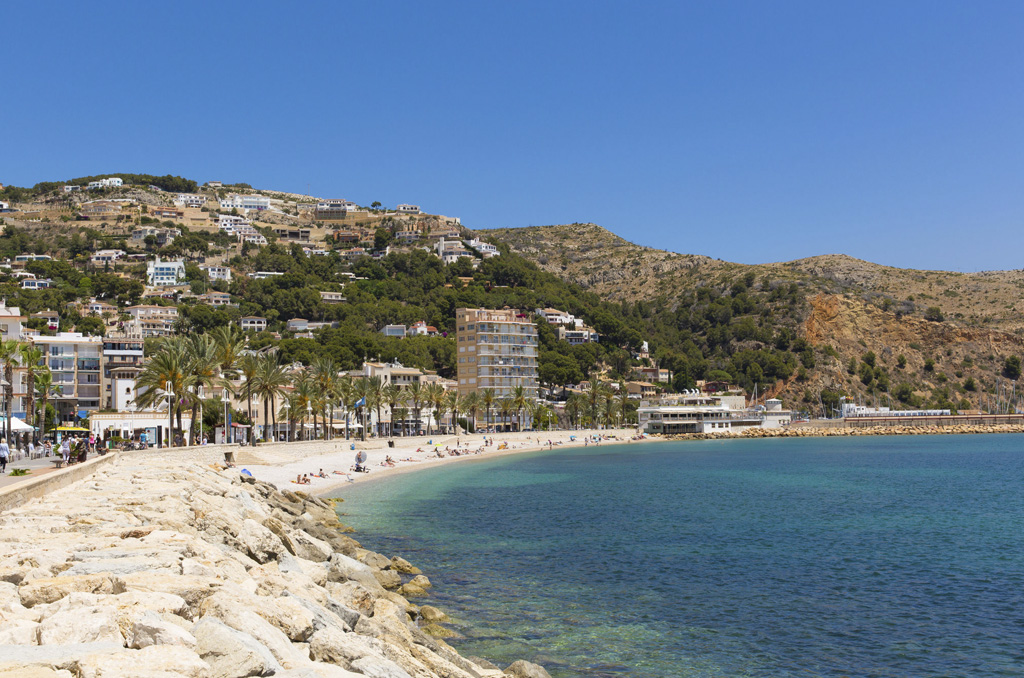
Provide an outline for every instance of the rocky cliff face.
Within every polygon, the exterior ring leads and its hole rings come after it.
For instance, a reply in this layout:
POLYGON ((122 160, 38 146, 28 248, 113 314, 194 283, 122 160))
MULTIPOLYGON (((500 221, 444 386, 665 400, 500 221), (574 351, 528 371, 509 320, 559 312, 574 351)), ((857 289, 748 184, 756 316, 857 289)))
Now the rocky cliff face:
MULTIPOLYGON (((218 471, 144 455, 122 459, 91 478, 0 515, 0 538, 4 543, 0 569, 0 676, 84 678, 127 676, 134 678, 225 678, 272 675, 287 678, 337 678, 363 676, 386 678, 478 678, 504 674, 483 660, 468 661, 437 637, 442 612, 410 602, 409 597, 424 595, 430 582, 406 561, 369 552, 343 533, 332 508, 323 501, 242 478, 236 470, 218 471)), ((540 667, 520 661, 510 668, 512 675, 548 675, 540 667)))

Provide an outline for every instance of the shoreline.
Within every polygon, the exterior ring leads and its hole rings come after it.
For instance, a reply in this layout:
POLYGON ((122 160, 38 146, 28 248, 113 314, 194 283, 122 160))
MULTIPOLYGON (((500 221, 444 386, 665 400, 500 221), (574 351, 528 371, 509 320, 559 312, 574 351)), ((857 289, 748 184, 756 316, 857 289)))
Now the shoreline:
MULTIPOLYGON (((426 468, 435 468, 451 463, 490 459, 517 454, 581 447, 591 444, 627 444, 655 441, 663 438, 647 436, 639 437, 634 428, 595 430, 478 434, 455 436, 421 436, 413 438, 394 437, 395 448, 358 449, 363 445, 360 441, 339 439, 338 444, 346 449, 300 457, 280 463, 268 464, 237 463, 238 468, 248 470, 256 479, 274 484, 282 490, 303 491, 322 498, 350 484, 370 482, 426 468), (358 473, 350 471, 357 453, 365 453, 369 473, 358 473), (456 456, 436 457, 437 450, 458 449, 464 452, 456 456), (302 474, 310 474, 310 484, 297 484, 295 479, 302 474), (389 455, 395 461, 393 466, 382 465, 389 455), (322 469, 327 478, 315 475, 322 469), (598 435, 600 442, 590 442, 598 435), (484 446, 485 438, 493 443, 484 446)), ((384 445, 384 440, 374 441, 384 445)))

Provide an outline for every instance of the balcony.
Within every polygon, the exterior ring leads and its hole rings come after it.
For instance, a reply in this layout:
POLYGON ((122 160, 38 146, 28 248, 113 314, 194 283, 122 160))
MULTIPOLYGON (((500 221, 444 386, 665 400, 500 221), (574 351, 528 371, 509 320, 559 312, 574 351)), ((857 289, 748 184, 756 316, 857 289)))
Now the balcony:
POLYGON ((79 371, 100 371, 100 360, 98 359, 83 359, 78 360, 77 365, 79 371))

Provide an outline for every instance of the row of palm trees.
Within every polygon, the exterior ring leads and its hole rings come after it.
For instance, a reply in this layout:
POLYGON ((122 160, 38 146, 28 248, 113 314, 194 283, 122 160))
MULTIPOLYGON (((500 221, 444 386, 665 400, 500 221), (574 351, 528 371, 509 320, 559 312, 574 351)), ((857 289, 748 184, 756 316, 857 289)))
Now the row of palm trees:
MULTIPOLYGON (((475 430, 482 416, 487 427, 524 429, 528 423, 549 427, 559 421, 548 405, 534 400, 523 386, 515 387, 506 397, 498 397, 492 388, 466 394, 446 390, 437 382, 415 382, 403 387, 376 377, 356 378, 343 374, 332 357, 318 356, 307 369, 293 370, 281 364, 276 352, 258 353, 245 350, 245 336, 234 326, 223 326, 209 333, 161 338, 159 348, 141 372, 137 382, 137 406, 141 409, 154 407, 170 394, 176 433, 181 436, 186 411, 191 420, 189 443, 194 444, 198 435, 197 416, 209 394, 232 395, 246 402, 248 418, 252 421, 253 400, 262 405, 264 422, 270 424, 263 437, 278 429, 278 421, 287 422, 288 437, 333 439, 336 421, 344 416, 344 435, 347 440, 356 426, 364 440, 373 419, 376 436, 419 435, 423 413, 427 415, 426 435, 441 431, 447 414, 447 428, 453 430, 462 416, 475 430), (382 409, 390 409, 390 422, 383 422, 382 409)), ((620 423, 625 409, 625 388, 621 388, 617 397, 608 386, 597 381, 586 393, 572 395, 566 405, 564 425, 620 423)))

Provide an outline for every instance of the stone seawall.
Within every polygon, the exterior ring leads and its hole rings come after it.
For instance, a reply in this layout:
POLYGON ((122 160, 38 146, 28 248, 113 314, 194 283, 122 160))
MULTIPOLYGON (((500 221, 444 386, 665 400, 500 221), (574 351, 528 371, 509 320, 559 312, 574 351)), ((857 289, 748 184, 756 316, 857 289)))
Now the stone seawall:
POLYGON ((24 503, 32 499, 42 497, 55 490, 61 488, 88 477, 105 466, 113 462, 119 453, 108 453, 107 455, 99 456, 82 463, 48 473, 37 478, 28 478, 24 481, 0 490, 0 511, 4 511, 24 503))
POLYGON ((752 428, 739 433, 710 433, 665 435, 660 437, 667 440, 700 440, 723 439, 822 437, 867 436, 977 434, 1000 433, 1024 433, 1024 425, 1002 424, 1004 425, 946 425, 938 426, 908 425, 898 426, 894 425, 849 427, 841 428, 835 427, 823 428, 804 426, 773 429, 752 428))
POLYGON ((447 634, 442 611, 410 601, 426 595, 431 582, 407 561, 367 551, 349 536, 329 503, 258 482, 231 469, 215 469, 201 462, 186 463, 176 451, 173 457, 149 453, 112 456, 91 476, 0 514, 0 678, 63 678, 237 678, 268 675, 284 678, 480 678, 505 675, 540 678, 549 674, 537 665, 518 661, 503 672, 483 659, 462 657, 439 637, 447 634))

